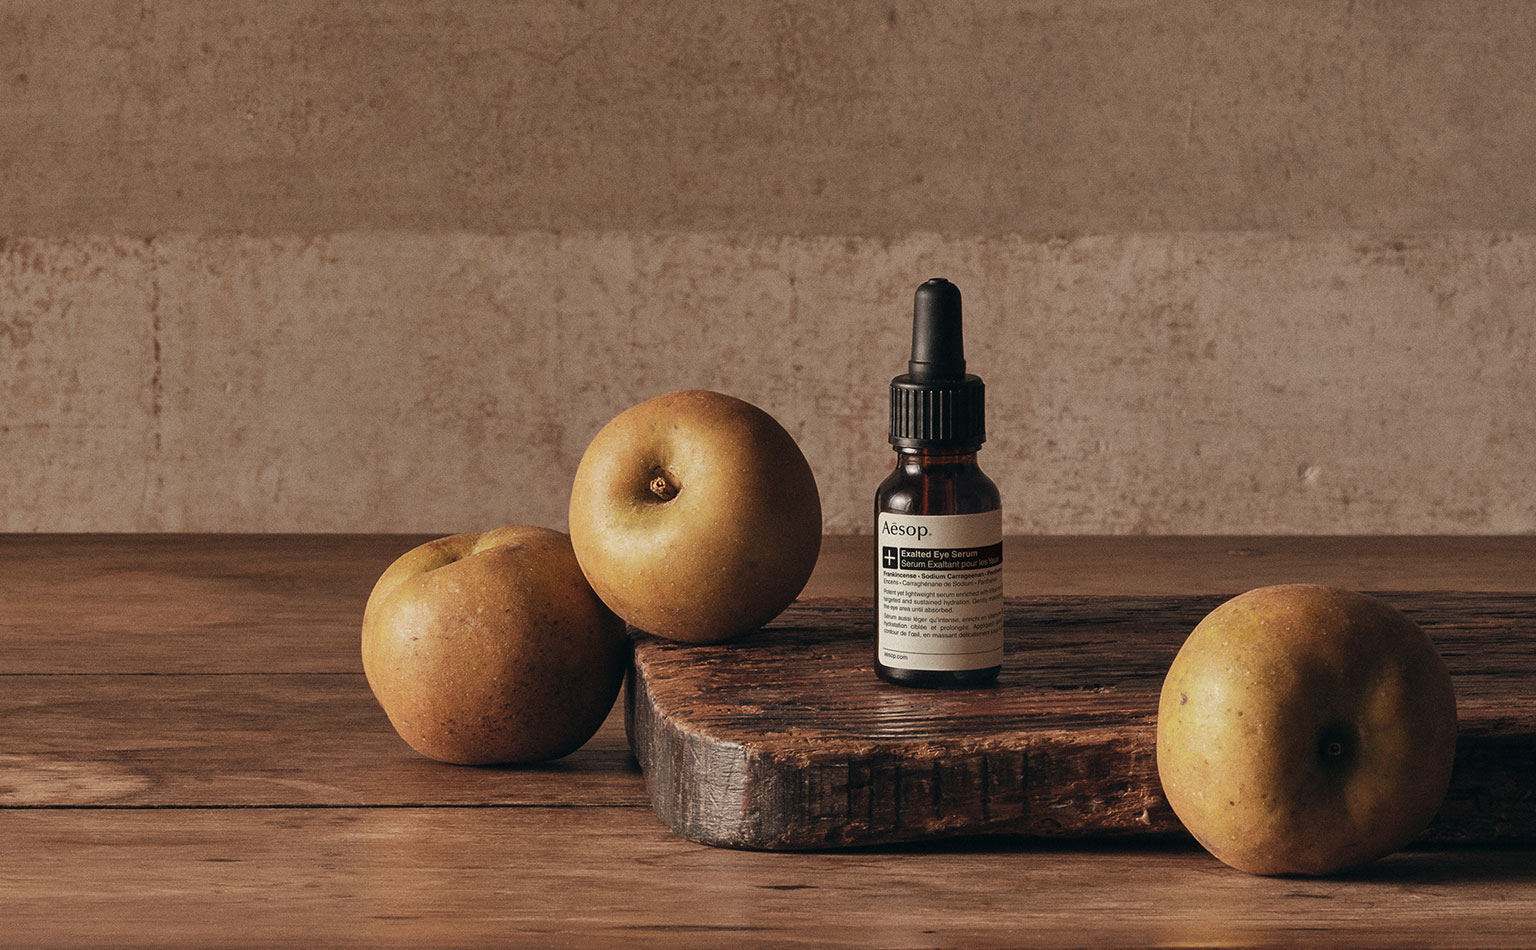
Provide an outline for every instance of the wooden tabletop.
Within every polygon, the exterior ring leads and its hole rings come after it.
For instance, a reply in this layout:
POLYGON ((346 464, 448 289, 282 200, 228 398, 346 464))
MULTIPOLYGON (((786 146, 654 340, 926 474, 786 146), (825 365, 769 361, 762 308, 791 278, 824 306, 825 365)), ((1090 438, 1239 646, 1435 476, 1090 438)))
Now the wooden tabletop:
MULTIPOLYGON (((616 713, 588 745, 562 762, 529 768, 464 768, 423 760, 395 736, 361 676, 359 624, 368 589, 390 560, 423 538, 396 536, 0 536, 0 946, 608 946, 1020 946, 1225 945, 1530 946, 1536 942, 1536 846, 1412 848, 1347 879, 1261 879, 1225 868, 1183 837, 1135 843, 982 839, 822 853, 721 851, 673 836, 655 819, 616 713)), ((1536 591, 1536 538, 1138 538, 1009 538, 1005 556, 1008 595, 1232 593, 1271 582, 1318 581, 1367 590, 1536 591)), ((829 538, 806 595, 867 596, 873 579, 870 538, 829 538)))

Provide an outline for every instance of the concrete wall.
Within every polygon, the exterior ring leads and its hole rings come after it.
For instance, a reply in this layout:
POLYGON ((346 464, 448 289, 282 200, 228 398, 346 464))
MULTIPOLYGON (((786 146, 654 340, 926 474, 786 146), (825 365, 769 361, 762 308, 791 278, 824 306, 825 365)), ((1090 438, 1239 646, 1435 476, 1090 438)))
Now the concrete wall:
POLYGON ((966 291, 971 366, 988 380, 992 439, 982 458, 1003 489, 1008 528, 1036 532, 1533 532, 1536 518, 1536 4, 1520 2, 1299 2, 651 3, 352 0, 322 2, 19 0, 0 9, 0 530, 454 531, 513 521, 562 527, 569 479, 588 439, 614 413, 653 394, 695 385, 734 392, 771 410, 800 439, 822 486, 829 531, 867 531, 872 490, 886 470, 885 385, 904 363, 912 287, 942 273, 966 291))

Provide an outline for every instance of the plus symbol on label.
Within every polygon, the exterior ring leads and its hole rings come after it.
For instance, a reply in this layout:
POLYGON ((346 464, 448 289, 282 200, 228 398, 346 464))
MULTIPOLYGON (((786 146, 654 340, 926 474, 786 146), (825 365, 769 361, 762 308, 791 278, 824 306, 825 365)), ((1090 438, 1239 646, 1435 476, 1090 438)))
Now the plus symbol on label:
POLYGON ((884 568, 891 569, 897 568, 899 564, 898 549, 894 547, 884 547, 882 550, 882 564, 884 568))

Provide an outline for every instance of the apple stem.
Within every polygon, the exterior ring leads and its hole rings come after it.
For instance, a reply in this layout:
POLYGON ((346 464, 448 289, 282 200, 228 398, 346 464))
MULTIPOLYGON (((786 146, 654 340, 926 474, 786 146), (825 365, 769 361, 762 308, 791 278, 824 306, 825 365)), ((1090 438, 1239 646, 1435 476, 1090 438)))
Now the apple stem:
POLYGON ((664 473, 657 471, 649 483, 649 489, 661 502, 669 501, 678 494, 677 488, 667 479, 664 473))

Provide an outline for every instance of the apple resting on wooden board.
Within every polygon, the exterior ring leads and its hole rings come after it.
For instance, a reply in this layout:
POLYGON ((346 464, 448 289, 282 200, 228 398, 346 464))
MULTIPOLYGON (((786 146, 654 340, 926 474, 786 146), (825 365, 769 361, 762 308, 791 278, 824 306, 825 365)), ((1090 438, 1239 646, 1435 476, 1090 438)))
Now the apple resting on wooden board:
POLYGON ((1356 868, 1406 845, 1427 827, 1443 800, 1450 777, 1457 736, 1455 701, 1447 668, 1423 630, 1393 607, 1363 594, 1315 585, 1285 585, 1255 589, 1225 602, 1200 622, 1179 651, 1162 688, 1157 726, 1157 765, 1164 793, 1178 817, 1205 848, 1224 863, 1252 873, 1321 875, 1356 868))
POLYGON ((586 450, 574 477, 568 524, 577 559, 597 595, 624 620, 647 632, 679 641, 705 643, 723 641, 766 624, 794 600, 809 579, 820 549, 822 521, 818 490, 809 465, 790 434, 766 412, 742 400, 711 391, 684 391, 656 397, 621 413, 600 430, 586 450))
POLYGON ((403 554, 379 577, 365 609, 362 639, 363 668, 373 692, 400 736, 419 753, 445 762, 471 764, 532 762, 563 756, 581 746, 598 729, 613 705, 627 665, 629 644, 623 623, 599 601, 583 577, 566 535, 542 527, 510 526, 479 534, 461 534, 432 541, 403 554))

